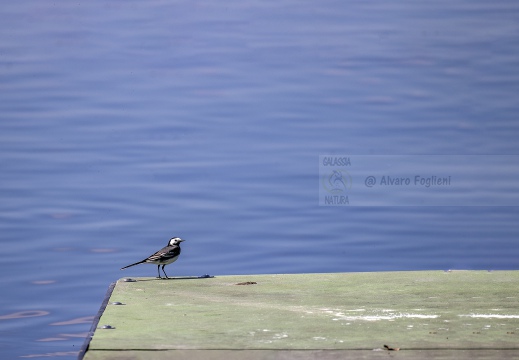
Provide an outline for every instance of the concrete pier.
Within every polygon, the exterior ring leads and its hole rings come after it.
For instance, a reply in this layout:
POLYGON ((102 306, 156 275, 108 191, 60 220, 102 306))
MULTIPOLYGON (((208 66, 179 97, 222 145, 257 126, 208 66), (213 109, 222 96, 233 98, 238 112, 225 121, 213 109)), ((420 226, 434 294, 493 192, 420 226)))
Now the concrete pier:
POLYGON ((100 312, 88 349, 79 355, 87 360, 108 359, 307 359, 387 359, 388 355, 397 358, 454 358, 458 359, 519 358, 519 271, 419 271, 403 272, 258 275, 218 276, 211 278, 186 277, 169 279, 144 278, 120 279, 113 288, 100 312))

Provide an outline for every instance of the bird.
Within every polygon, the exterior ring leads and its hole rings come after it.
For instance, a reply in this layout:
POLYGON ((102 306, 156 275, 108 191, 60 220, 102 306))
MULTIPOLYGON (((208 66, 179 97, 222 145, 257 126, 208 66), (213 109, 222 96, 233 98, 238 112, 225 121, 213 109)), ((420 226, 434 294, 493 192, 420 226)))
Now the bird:
POLYGON ((163 248, 143 260, 126 266, 121 268, 121 270, 140 264, 144 263, 157 264, 158 268, 158 278, 162 279, 160 272, 160 268, 162 265, 162 270, 164 273, 166 279, 169 279, 164 269, 165 266, 174 262, 177 260, 181 252, 180 243, 186 241, 178 237, 174 237, 169 240, 167 245, 163 248))

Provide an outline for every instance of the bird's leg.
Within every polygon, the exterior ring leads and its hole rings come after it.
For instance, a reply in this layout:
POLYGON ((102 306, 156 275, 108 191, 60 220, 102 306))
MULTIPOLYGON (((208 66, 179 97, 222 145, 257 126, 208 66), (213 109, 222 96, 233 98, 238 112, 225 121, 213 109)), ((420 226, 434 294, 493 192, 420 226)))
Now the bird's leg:
POLYGON ((160 270, 160 265, 158 265, 158 278, 161 279, 160 270))
POLYGON ((165 265, 166 264, 162 265, 162 269, 167 280, 168 279, 169 279, 164 269, 165 265))

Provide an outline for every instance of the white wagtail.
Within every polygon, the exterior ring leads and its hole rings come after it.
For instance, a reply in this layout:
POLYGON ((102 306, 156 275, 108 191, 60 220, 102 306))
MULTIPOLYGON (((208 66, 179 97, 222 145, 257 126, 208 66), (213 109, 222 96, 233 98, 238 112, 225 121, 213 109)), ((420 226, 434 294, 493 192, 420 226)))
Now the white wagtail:
POLYGON ((168 245, 163 248, 147 258, 143 260, 129 265, 120 269, 122 270, 132 266, 144 263, 157 264, 158 266, 158 278, 162 278, 160 272, 160 267, 162 264, 162 270, 167 280, 168 277, 164 269, 165 266, 172 263, 177 260, 181 252, 180 243, 186 241, 178 237, 174 237, 169 240, 168 245))

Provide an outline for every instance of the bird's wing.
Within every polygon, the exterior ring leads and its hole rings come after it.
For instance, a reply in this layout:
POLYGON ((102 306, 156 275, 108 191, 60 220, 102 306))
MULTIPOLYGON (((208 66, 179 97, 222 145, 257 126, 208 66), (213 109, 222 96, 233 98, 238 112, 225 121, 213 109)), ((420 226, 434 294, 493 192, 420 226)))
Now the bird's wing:
POLYGON ((152 261, 162 260, 172 258, 178 256, 180 253, 180 247, 178 246, 168 246, 158 251, 149 257, 148 258, 147 260, 152 261))

